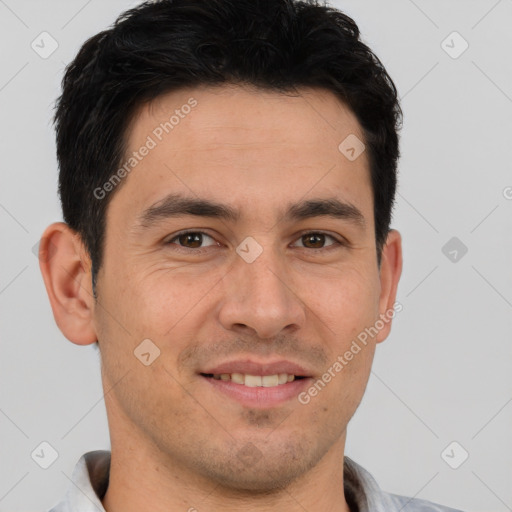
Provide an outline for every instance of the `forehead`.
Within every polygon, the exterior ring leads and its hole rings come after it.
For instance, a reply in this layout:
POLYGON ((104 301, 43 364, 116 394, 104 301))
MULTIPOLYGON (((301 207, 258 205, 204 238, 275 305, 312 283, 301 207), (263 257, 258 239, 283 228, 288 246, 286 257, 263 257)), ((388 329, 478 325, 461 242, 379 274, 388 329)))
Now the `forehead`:
POLYGON ((310 193, 314 196, 336 196, 359 204, 360 209, 372 209, 371 187, 366 150, 352 162, 340 149, 340 144, 349 137, 365 140, 355 115, 331 92, 321 89, 299 89, 291 95, 244 86, 229 85, 220 87, 201 87, 179 90, 161 96, 138 108, 126 133, 127 148, 125 162, 139 152, 139 159, 130 171, 115 203, 130 204, 130 212, 139 211, 172 192, 212 199, 236 206, 241 212, 250 207, 252 211, 262 213, 268 211, 272 201, 280 208, 284 195, 290 200, 304 198, 310 193))
POLYGON ((235 143, 244 144, 268 143, 275 145, 297 144, 309 146, 332 145, 337 150, 340 136, 354 134, 362 140, 363 136, 359 123, 350 109, 330 91, 317 88, 305 88, 283 93, 247 86, 230 84, 225 86, 208 87, 204 86, 191 89, 183 89, 160 96, 139 108, 130 127, 128 141, 131 146, 150 132, 158 138, 162 136, 168 144, 179 141, 183 150, 193 147, 195 151, 205 149, 204 144, 210 145, 235 143), (194 138, 189 137, 194 131, 194 138))

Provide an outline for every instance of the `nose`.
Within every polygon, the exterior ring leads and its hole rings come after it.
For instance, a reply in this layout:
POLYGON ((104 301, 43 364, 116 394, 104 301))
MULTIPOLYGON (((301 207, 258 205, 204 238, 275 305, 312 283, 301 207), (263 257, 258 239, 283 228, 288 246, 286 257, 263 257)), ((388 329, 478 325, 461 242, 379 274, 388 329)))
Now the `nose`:
POLYGON ((238 258, 228 274, 224 276, 224 295, 221 301, 218 313, 219 321, 225 329, 244 334, 256 335, 262 339, 268 339, 276 336, 285 330, 293 332, 303 326, 305 319, 304 305, 299 295, 297 288, 285 264, 280 262, 270 249, 266 249, 256 260, 250 263, 238 258))

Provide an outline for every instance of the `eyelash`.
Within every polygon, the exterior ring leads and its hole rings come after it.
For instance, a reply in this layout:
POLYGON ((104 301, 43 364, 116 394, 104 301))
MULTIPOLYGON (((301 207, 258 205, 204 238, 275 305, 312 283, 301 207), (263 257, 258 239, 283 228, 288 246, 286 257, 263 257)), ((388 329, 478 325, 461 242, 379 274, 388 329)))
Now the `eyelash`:
MULTIPOLYGON (((299 248, 311 251, 327 251, 343 247, 348 247, 348 243, 339 239, 328 233, 321 231, 307 231, 300 234, 297 240, 308 235, 320 234, 330 238, 334 241, 334 243, 326 247, 315 249, 304 247, 299 248)), ((200 234, 205 235, 213 240, 216 240, 210 235, 204 231, 196 230, 186 230, 178 233, 172 238, 165 242, 165 245, 173 245, 173 242, 180 237, 187 234, 200 234)), ((189 248, 176 245, 177 250, 189 253, 193 252, 197 254, 201 254, 208 251, 213 246, 209 246, 204 248, 189 248)))

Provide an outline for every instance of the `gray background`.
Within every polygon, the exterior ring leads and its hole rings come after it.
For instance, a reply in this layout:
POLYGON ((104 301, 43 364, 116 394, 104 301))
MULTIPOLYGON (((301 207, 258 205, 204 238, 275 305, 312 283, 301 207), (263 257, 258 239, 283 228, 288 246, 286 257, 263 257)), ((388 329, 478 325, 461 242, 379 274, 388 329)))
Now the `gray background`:
MULTIPOLYGON (((391 336, 378 348, 366 395, 349 428, 347 454, 370 471, 385 490, 435 501, 473 512, 512 511, 512 347, 510 340, 512 321, 512 83, 512 0, 391 0, 351 0, 332 3, 356 19, 366 42, 376 51, 398 86, 404 112, 399 190, 393 226, 403 234, 405 266, 397 297, 405 309, 396 316, 391 336), (459 53, 463 40, 453 36, 441 44, 455 30, 469 43, 469 48, 455 59, 444 50, 459 53), (469 249, 465 256, 455 247, 441 248, 454 236, 469 249), (470 457, 455 470, 445 462, 460 463, 464 449, 470 457), (459 443, 443 458, 442 453, 452 441, 459 443)), ((108 26, 121 11, 138 3, 118 0, 56 1, 0 0, 0 68, 1 153, 0 222, 2 243, 0 285, 1 341, 0 364, 0 511, 41 511, 56 503, 67 489, 73 467, 82 453, 110 447, 96 350, 70 344, 56 328, 33 249, 46 225, 61 218, 56 190, 57 172, 53 132, 50 119, 64 69, 85 39, 108 26), (30 455, 42 441, 48 441, 60 455, 48 469, 39 468, 30 455), (60 45, 48 59, 41 58, 30 46, 46 30, 60 45)))

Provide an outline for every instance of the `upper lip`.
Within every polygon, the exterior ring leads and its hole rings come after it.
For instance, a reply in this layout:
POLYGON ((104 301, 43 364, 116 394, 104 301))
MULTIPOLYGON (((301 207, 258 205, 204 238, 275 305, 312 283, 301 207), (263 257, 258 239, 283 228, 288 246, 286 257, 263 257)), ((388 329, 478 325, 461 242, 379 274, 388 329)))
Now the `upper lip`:
POLYGON ((312 374, 302 366, 292 362, 284 360, 269 362, 259 363, 249 359, 237 360, 222 363, 216 366, 200 372, 204 374, 226 374, 239 373, 260 376, 273 375, 283 373, 291 375, 308 377, 312 374))

